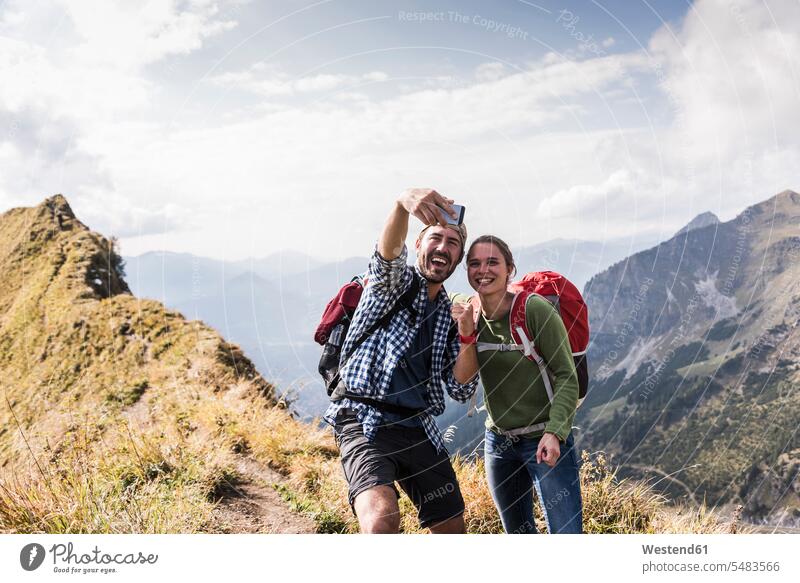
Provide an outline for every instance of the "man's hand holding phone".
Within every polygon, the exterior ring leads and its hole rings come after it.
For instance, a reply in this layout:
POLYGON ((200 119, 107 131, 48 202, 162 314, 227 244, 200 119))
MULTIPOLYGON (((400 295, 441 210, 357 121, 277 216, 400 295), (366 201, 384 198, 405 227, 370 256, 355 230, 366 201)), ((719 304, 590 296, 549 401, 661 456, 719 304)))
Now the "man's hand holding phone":
POLYGON ((398 200, 399 204, 410 214, 417 218, 426 225, 436 225, 447 226, 447 224, 462 224, 464 213, 464 206, 454 205, 453 199, 445 197, 432 189, 422 188, 413 188, 405 191, 398 200))

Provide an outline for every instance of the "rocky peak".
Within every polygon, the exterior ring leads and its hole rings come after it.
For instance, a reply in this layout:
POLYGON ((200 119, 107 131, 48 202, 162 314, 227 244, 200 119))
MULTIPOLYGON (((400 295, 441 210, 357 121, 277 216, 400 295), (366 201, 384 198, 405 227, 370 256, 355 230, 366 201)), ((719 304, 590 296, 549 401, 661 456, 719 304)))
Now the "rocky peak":
POLYGON ((64 217, 74 219, 75 216, 66 198, 61 194, 56 194, 46 199, 41 203, 40 207, 48 208, 54 215, 59 214, 64 217))
POLYGON ((791 200, 791 202, 795 204, 800 205, 800 194, 790 189, 787 189, 776 195, 776 198, 783 200, 791 200))
POLYGON ((53 231, 71 231, 75 229, 88 230, 88 227, 79 221, 76 217, 66 198, 61 194, 57 194, 47 198, 35 208, 35 218, 32 226, 32 230, 44 232, 53 231))
POLYGON ((771 222, 778 218, 787 218, 792 222, 800 216, 800 194, 790 189, 787 189, 762 202, 747 208, 738 216, 736 220, 741 221, 747 221, 752 218, 761 217, 761 220, 765 220, 771 222))
POLYGON ((782 212, 789 215, 795 216, 800 215, 800 194, 792 190, 787 189, 774 197, 777 210, 777 212, 782 212))
POLYGON ((697 216, 675 234, 676 236, 684 233, 712 225, 719 224, 720 222, 719 218, 712 212, 703 212, 697 216))
MULTIPOLYGON (((118 252, 114 241, 92 231, 77 218, 64 195, 55 194, 34 207, 12 209, 0 215, 0 277, 7 281, 17 282, 26 281, 30 284, 31 274, 42 279, 43 285, 52 290, 60 289, 75 301, 110 297, 122 293, 130 293, 124 278, 124 264, 118 252)), ((12 285, 8 290, 12 296, 33 293, 37 287, 12 285)))

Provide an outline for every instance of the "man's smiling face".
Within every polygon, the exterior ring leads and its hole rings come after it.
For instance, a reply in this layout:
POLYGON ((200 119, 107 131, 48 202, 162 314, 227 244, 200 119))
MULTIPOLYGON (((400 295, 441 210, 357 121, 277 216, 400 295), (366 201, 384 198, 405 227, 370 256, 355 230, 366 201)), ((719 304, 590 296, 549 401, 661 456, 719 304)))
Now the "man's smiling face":
POLYGON ((459 233, 451 228, 439 226, 433 226, 426 229, 421 239, 417 240, 416 248, 418 256, 418 266, 425 279, 432 283, 442 283, 452 274, 461 259, 462 243, 459 233))

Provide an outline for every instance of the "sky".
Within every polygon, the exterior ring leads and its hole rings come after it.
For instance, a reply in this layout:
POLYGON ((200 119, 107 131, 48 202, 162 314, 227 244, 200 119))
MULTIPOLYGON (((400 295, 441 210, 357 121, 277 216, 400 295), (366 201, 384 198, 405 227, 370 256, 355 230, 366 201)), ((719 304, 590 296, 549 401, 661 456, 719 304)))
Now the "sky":
POLYGON ((520 0, 413 2, 322 0, 141 2, 80 0, 41 2, 0 1, 0 210, 37 204, 50 194, 64 193, 79 218, 93 229, 118 238, 125 256, 161 249, 232 260, 293 250, 326 260, 371 253, 385 218, 405 187, 431 187, 465 205, 470 235, 493 233, 517 247, 562 237, 591 240, 669 236, 697 214, 712 210, 724 220, 786 188, 800 189, 800 4, 795 0, 700 0, 530 1, 520 0))

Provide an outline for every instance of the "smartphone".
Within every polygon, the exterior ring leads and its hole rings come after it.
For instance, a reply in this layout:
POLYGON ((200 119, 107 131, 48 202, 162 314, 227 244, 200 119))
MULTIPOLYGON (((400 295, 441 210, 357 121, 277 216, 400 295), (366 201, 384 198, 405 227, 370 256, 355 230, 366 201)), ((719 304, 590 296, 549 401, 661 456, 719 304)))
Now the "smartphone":
POLYGON ((457 218, 455 219, 451 216, 445 212, 443 212, 445 219, 448 224, 456 225, 460 225, 463 223, 465 212, 465 207, 461 205, 454 204, 451 205, 457 214, 457 218))

